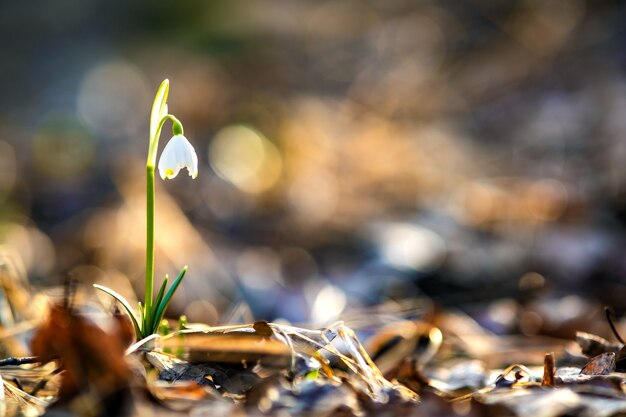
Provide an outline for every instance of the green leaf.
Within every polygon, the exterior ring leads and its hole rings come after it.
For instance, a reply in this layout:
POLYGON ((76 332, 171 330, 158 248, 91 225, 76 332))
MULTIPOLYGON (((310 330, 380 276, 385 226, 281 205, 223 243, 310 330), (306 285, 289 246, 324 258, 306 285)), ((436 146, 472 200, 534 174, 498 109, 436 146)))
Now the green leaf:
POLYGON ((133 323, 137 338, 141 337, 141 331, 138 324, 137 320, 135 317, 131 307, 127 300, 122 296, 116 292, 106 287, 102 286, 98 284, 93 284, 94 288, 98 289, 106 293, 116 299, 124 308, 127 312, 131 319, 133 323))
POLYGON ((138 307, 140 315, 142 333, 141 334, 141 338, 145 337, 144 333, 147 327, 146 324, 146 312, 144 307, 141 302, 138 302, 138 307))
POLYGON ((152 310, 149 317, 147 317, 146 321, 148 324, 146 328, 157 328, 159 324, 155 323, 156 317, 156 313, 157 309, 161 302, 163 298, 169 277, 170 276, 166 275, 155 300, 153 306, 152 310))
POLYGON ((165 79, 160 86, 157 91, 153 104, 151 112, 150 123, 150 140, 153 140, 158 130, 158 126, 160 121, 167 113, 167 101, 169 90, 169 80, 165 79))
MULTIPOLYGON (((161 302, 157 305, 155 305, 157 309, 156 313, 154 317, 154 323, 158 324, 163 318, 166 309, 170 302, 173 295, 180 284, 187 271, 187 265, 181 271, 166 294, 161 302)), ((152 332, 154 333, 156 331, 156 327, 152 332)))
POLYGON ((315 369, 306 373, 305 376, 306 379, 316 380, 319 376, 319 369, 315 369))

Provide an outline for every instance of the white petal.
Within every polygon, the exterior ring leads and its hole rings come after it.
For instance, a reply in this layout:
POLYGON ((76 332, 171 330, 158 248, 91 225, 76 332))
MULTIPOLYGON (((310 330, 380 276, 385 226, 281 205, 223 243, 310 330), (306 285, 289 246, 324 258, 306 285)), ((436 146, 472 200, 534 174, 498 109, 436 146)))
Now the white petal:
POLYGON ((160 175, 163 179, 176 177, 182 168, 187 168, 189 175, 196 179, 198 172, 198 161, 197 156, 193 147, 183 135, 174 135, 166 145, 161 155, 158 165, 160 175))

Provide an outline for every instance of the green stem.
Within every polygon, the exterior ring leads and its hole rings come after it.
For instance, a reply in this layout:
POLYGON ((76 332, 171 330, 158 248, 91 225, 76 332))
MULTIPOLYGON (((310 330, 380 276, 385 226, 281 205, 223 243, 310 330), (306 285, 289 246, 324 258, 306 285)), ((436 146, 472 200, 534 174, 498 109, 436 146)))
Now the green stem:
POLYGON ((148 153, 147 166, 154 168, 156 165, 156 157, 158 148, 158 144, 161 131, 164 124, 168 119, 172 121, 172 131, 173 135, 183 134, 183 127, 181 122, 174 116, 170 114, 166 114, 159 122, 156 131, 155 136, 151 139, 148 153))
MULTIPOLYGON (((163 125, 168 119, 172 121, 172 131, 174 135, 183 134, 183 127, 179 120, 173 115, 167 114, 161 118, 157 126, 154 136, 150 138, 147 163, 146 165, 147 179, 147 202, 146 207, 147 229, 146 252, 145 300, 144 301, 145 317, 151 317, 153 308, 154 272, 154 227, 155 205, 155 174, 156 158, 158 147, 159 139, 163 125)), ((145 326, 141 331, 146 331, 145 326)))
POLYGON ((155 180, 154 175, 156 164, 156 158, 160 134, 164 124, 168 119, 172 121, 172 130, 174 135, 183 134, 182 124, 177 118, 167 113, 167 98, 169 90, 169 82, 166 78, 162 83, 157 91, 150 115, 150 131, 149 146, 146 166, 147 180, 147 202, 146 206, 147 220, 145 295, 142 317, 142 327, 141 331, 147 336, 148 332, 146 319, 150 319, 153 315, 154 265, 154 228, 155 206, 155 180))
POLYGON ((145 306, 145 314, 149 317, 152 309, 154 274, 154 219, 155 187, 154 164, 153 166, 147 165, 147 203, 146 207, 147 219, 146 263, 145 294, 144 304, 145 306))

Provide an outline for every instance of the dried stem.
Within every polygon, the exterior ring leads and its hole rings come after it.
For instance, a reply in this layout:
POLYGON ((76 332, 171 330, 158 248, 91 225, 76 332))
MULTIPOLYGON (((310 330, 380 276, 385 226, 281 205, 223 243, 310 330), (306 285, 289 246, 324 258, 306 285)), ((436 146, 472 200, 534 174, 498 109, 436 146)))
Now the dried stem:
POLYGON ((626 344, 617 331, 617 330, 613 322, 611 309, 607 306, 604 308, 607 320, 613 333, 619 342, 623 344, 626 344))

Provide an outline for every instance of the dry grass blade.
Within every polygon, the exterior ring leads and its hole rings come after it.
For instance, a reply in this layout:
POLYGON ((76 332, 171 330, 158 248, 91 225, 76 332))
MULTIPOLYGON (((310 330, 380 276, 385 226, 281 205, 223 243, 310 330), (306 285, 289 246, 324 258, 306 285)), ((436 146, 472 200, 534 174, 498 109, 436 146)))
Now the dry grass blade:
POLYGON ((353 331, 349 328, 341 325, 337 330, 338 337, 343 341, 351 356, 356 361, 357 367, 356 374, 362 378, 369 388, 372 399, 379 402, 386 402, 388 398, 388 394, 386 393, 386 389, 391 389, 395 386, 388 381, 384 377, 378 368, 371 359, 357 338, 353 331))
POLYGON ((45 378, 47 378, 54 374, 57 364, 53 361, 45 365, 33 367, 8 367, 0 369, 0 374, 4 377, 11 377, 23 379, 39 380, 45 378))
MULTIPOLYGON (((364 385, 364 391, 373 401, 383 403, 387 401, 389 391, 397 388, 383 376, 352 330, 340 322, 321 330, 313 330, 273 323, 258 322, 250 325, 214 327, 204 326, 196 326, 169 335, 161 339, 158 346, 170 350, 183 348, 188 351, 188 357, 191 363, 210 362, 227 363, 256 362, 268 366, 294 370, 297 355, 310 357, 320 350, 337 357, 364 385), (334 345, 334 340, 339 343, 343 352, 334 345)), ((413 393, 409 397, 416 398, 413 393)))
POLYGON ((138 341, 127 348, 125 352, 126 355, 129 355, 133 353, 148 343, 153 340, 159 339, 161 336, 157 334, 153 334, 149 336, 138 341))
POLYGON ((3 394, 5 397, 6 404, 10 407, 10 403, 13 402, 17 409, 20 415, 29 416, 37 416, 43 414, 46 408, 49 404, 48 402, 29 394, 15 386, 7 382, 3 382, 3 394))

